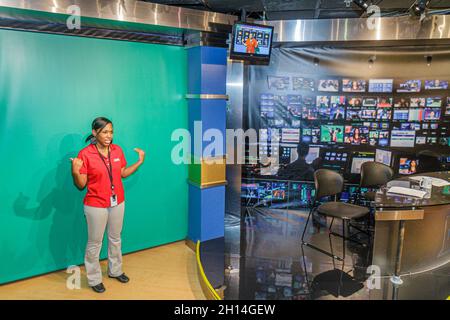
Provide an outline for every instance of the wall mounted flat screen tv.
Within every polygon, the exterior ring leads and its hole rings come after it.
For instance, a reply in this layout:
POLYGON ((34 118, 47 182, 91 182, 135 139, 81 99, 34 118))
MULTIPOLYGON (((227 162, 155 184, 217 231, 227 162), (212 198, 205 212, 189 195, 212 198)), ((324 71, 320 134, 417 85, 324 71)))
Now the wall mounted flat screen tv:
POLYGON ((230 51, 230 59, 243 60, 247 61, 251 64, 261 64, 265 65, 269 64, 270 60, 273 36, 273 26, 268 26, 239 22, 234 24, 233 29, 231 46, 230 51))

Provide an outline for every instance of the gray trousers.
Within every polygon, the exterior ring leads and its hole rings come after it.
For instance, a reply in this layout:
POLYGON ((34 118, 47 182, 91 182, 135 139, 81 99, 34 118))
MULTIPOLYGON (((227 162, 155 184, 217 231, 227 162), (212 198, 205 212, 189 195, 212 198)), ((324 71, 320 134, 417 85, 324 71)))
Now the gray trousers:
POLYGON ((88 286, 94 286, 102 283, 102 273, 99 260, 100 251, 102 247, 102 243, 106 226, 108 226, 108 272, 109 276, 117 277, 122 274, 121 235, 125 206, 125 202, 115 207, 105 208, 100 208, 84 205, 84 211, 88 227, 88 240, 85 253, 85 264, 88 282, 88 286))

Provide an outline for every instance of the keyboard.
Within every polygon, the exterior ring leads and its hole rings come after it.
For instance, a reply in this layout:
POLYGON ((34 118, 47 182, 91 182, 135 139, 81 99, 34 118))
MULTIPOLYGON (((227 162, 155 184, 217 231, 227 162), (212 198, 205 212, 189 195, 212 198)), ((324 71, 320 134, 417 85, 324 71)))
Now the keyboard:
POLYGON ((387 193, 396 194, 420 198, 423 199, 427 192, 419 190, 409 188, 401 187, 393 186, 395 187, 391 187, 387 192, 387 193))

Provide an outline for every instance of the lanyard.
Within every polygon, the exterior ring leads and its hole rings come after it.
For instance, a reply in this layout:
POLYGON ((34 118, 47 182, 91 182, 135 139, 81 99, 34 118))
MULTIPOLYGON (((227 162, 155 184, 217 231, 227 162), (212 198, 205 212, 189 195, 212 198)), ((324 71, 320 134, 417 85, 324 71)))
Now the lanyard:
POLYGON ((105 166, 107 170, 108 174, 111 184, 111 191, 112 189, 114 194, 113 174, 112 173, 112 164, 110 154, 110 149, 108 145, 108 150, 109 168, 107 165, 97 146, 96 147, 96 148, 101 159, 105 166))

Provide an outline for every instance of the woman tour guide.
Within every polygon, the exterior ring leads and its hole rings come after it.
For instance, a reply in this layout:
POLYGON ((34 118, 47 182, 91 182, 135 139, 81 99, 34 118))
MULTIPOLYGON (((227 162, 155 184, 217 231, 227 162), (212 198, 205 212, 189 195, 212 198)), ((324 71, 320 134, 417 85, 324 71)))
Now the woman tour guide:
POLYGON ((102 275, 99 258, 104 233, 107 225, 108 227, 108 276, 126 284, 130 279, 124 274, 122 268, 121 235, 125 206, 124 191, 122 179, 132 175, 144 161, 145 153, 139 148, 134 149, 139 155, 139 160, 134 164, 128 167, 122 150, 118 145, 113 144, 113 125, 111 121, 100 116, 92 122, 92 134, 85 140, 91 143, 79 152, 77 158, 72 159, 72 173, 75 185, 81 190, 87 186, 87 191, 84 201, 84 211, 88 228, 88 240, 85 253, 85 262, 88 284, 95 292, 101 293, 106 290, 102 282, 102 275))

